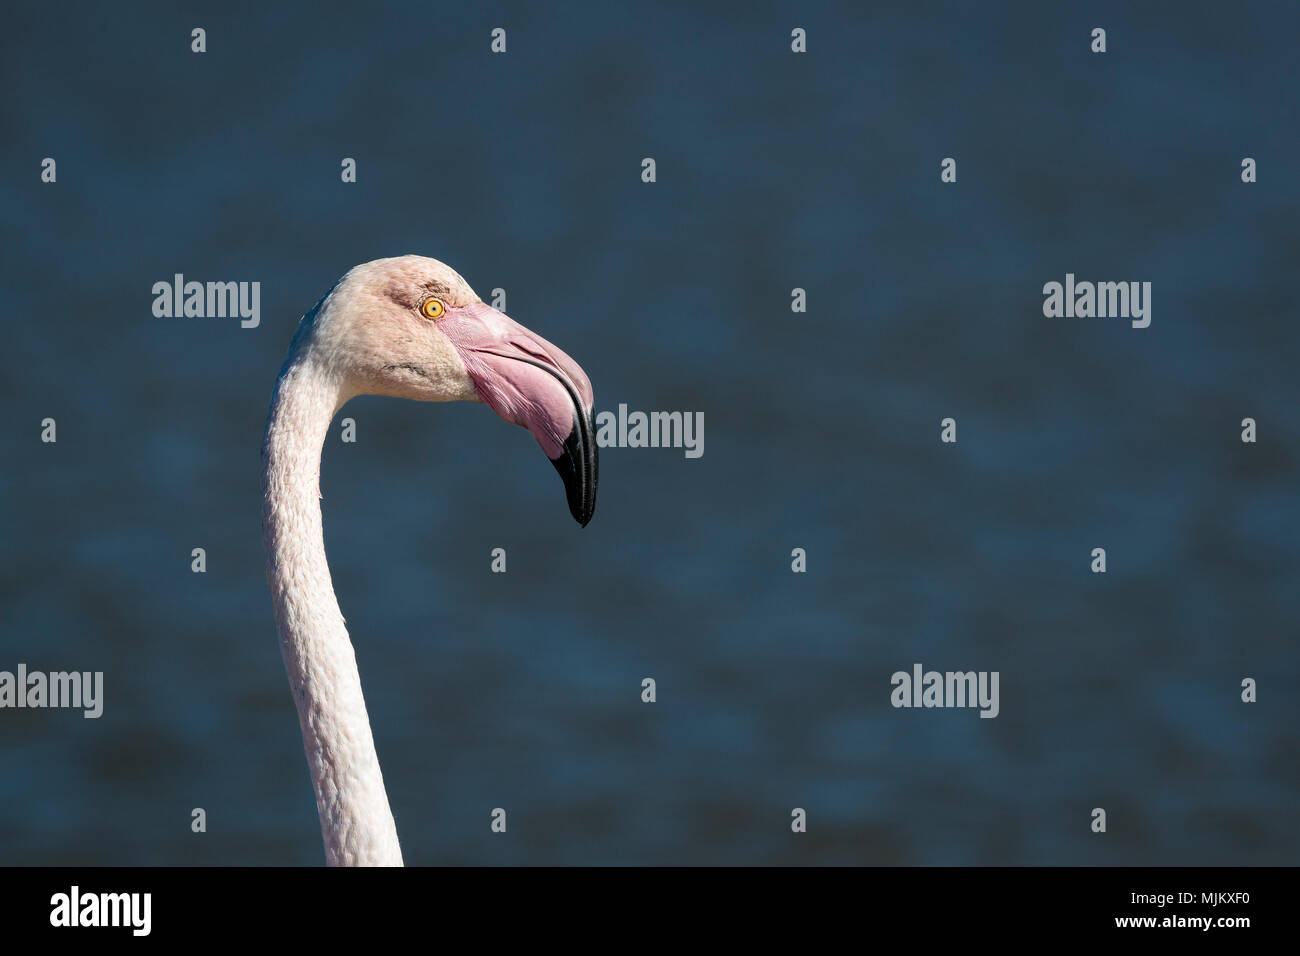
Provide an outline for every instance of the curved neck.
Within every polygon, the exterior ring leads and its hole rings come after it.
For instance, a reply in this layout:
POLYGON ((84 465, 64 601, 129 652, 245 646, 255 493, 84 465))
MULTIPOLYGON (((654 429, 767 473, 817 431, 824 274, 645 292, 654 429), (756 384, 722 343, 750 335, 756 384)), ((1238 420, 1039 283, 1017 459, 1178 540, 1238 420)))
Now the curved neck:
POLYGON ((293 350, 277 381, 262 451, 263 526, 268 575, 286 669, 297 709, 323 833, 327 860, 330 865, 402 865, 401 854, 373 740, 355 656, 332 585, 324 547, 319 488, 321 450, 333 415, 350 396, 328 366, 315 360, 311 347, 293 350))

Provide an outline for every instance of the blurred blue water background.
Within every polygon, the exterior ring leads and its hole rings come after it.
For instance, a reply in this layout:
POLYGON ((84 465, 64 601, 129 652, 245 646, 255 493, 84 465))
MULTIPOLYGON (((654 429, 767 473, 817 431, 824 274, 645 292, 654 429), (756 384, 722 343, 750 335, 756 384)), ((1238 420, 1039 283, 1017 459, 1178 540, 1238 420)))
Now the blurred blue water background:
POLYGON ((1293 864, 1300 848, 1297 346, 1299 11, 1291 4, 746 4, 743 13, 693 4, 372 4, 244 6, 7 4, 0 33, 3 352, 0 356, 0 668, 104 670, 106 712, 0 711, 0 864, 320 864, 319 829, 263 575, 257 454, 272 384, 297 319, 353 263, 411 251, 447 260, 483 294, 504 287, 511 315, 569 351, 591 374, 599 407, 703 411, 706 452, 605 448, 596 520, 580 531, 534 442, 481 407, 356 400, 357 443, 327 442, 322 466, 326 539, 407 861, 416 864, 1293 864), (1001 716, 889 707, 890 673, 912 666, 1001 671, 1001 716), (151 286, 179 272, 194 280, 261 281, 262 322, 153 318, 151 286), (1152 281, 1153 325, 1042 316, 1043 282, 1079 279, 1152 281), (491 808, 509 810, 508 836, 488 832, 491 808), (1092 27, 1107 28, 1109 53, 1088 52, 1092 27), (809 811, 808 833, 789 833, 791 807, 809 811), (1108 574, 1089 573, 1091 548, 1107 548, 1108 574), (494 26, 508 29, 508 53, 487 52, 494 26), (1109 833, 1089 832, 1091 808, 1108 809, 1109 833), (957 445, 938 442, 943 417, 958 419, 957 445), (1259 183, 1240 182, 1241 157, 1259 161, 1259 183), (1260 422, 1257 445, 1238 440, 1244 416, 1260 422), (1244 676, 1259 680, 1259 703, 1239 702, 1244 676), (790 53, 792 27, 807 29, 809 53, 790 53), (357 158, 358 183, 340 183, 341 158, 357 158), (807 548, 808 573, 790 573, 791 548, 807 548), (38 441, 42 418, 57 419, 58 444, 38 441), (507 548, 509 573, 489 573, 494 547, 507 548), (191 548, 207 548, 207 574, 190 573, 191 548), (958 159, 958 183, 938 182, 945 156, 958 159), (192 27, 206 28, 208 53, 190 53, 192 27), (208 833, 190 833, 192 807, 207 810, 208 833), (644 676, 658 680, 658 703, 639 701, 644 676), (807 289, 808 313, 791 314, 793 287, 807 289), (57 159, 57 184, 39 182, 45 156, 57 159), (657 159, 657 183, 639 181, 644 156, 657 159))

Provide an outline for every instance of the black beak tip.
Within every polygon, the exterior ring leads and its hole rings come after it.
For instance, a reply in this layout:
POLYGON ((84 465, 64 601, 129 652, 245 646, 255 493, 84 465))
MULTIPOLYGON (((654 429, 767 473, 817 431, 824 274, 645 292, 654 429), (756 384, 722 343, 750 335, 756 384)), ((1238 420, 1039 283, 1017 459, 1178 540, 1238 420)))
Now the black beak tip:
POLYGON ((579 420, 565 442, 560 456, 550 460, 562 479, 565 487, 567 501, 571 515, 583 528, 588 525, 594 513, 597 482, 597 451, 590 423, 579 420))

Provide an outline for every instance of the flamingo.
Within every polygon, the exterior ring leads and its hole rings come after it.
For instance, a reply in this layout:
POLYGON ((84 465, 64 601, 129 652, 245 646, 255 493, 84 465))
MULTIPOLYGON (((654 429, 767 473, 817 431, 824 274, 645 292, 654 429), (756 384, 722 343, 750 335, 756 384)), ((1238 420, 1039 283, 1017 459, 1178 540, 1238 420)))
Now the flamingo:
POLYGON ((566 353, 485 303, 456 271, 439 261, 415 254, 366 262, 349 270, 300 322, 275 385, 262 450, 262 519, 268 578, 287 675, 294 698, 315 795, 328 865, 401 866, 403 861, 366 710, 355 656, 332 585, 323 539, 319 481, 322 446, 333 417, 347 401, 358 394, 378 394, 427 401, 482 401, 508 422, 527 428, 562 477, 571 514, 584 528, 593 515, 597 477, 597 449, 592 418, 594 396, 587 375, 566 353))

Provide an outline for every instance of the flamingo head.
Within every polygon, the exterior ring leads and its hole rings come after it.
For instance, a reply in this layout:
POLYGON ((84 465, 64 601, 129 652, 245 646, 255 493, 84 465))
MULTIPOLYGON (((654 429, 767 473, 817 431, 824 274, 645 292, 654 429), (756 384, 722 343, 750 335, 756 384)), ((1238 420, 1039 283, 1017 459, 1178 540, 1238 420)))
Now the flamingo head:
POLYGON ((484 302, 458 273, 438 260, 414 255, 370 261, 351 269, 304 319, 297 336, 341 373, 351 394, 380 394, 426 401, 468 401, 485 403, 504 420, 528 429, 563 479, 570 513, 584 527, 594 512, 597 477, 597 449, 593 419, 593 389, 585 372, 564 351, 484 302))

